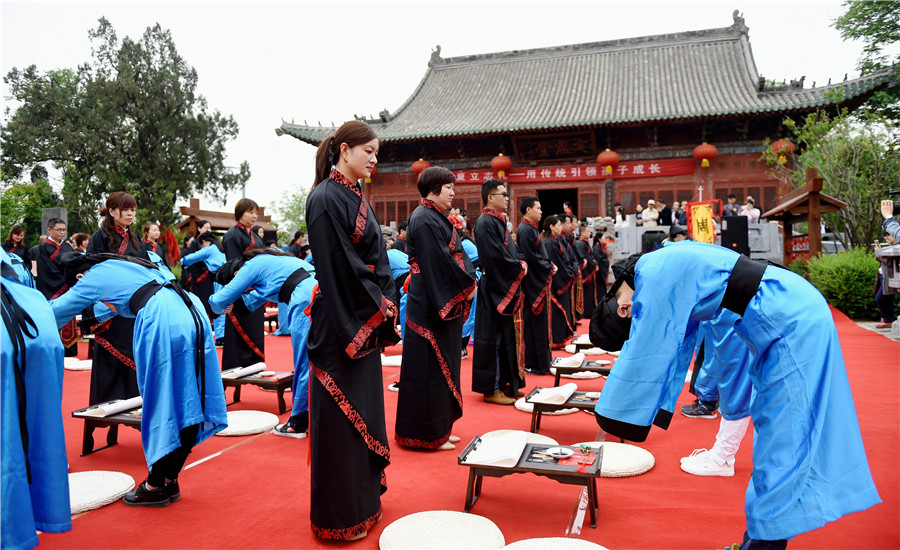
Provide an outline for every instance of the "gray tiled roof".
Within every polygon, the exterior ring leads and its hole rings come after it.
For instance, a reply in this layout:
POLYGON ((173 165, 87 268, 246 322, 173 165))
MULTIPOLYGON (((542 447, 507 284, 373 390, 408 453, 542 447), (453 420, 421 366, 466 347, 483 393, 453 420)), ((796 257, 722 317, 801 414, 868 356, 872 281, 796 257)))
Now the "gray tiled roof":
MULTIPOLYGON (((826 86, 804 89, 802 81, 787 86, 759 88, 759 79, 743 19, 736 16, 732 27, 619 40, 441 59, 439 47, 433 54, 426 74, 411 97, 393 114, 382 112, 379 119, 367 120, 383 142, 484 134, 507 133, 696 118, 811 109, 832 103, 827 92, 841 90, 846 100, 887 85, 892 79, 891 69, 826 86)), ((276 131, 316 145, 335 128, 284 123, 276 131)))

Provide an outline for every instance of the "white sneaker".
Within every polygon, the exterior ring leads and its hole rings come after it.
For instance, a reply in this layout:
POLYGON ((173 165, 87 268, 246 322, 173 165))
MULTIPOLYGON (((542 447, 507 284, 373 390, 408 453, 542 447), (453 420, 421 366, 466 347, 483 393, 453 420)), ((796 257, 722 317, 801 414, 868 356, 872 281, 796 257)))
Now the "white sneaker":
POLYGON ((680 463, 683 464, 686 462, 692 461, 708 453, 708 449, 702 448, 704 449, 695 449, 692 454, 687 457, 683 457, 680 459, 680 463))
POLYGON ((707 452, 699 455, 692 460, 687 461, 681 464, 681 469, 687 473, 700 476, 717 476, 730 477, 734 475, 734 469, 733 465, 719 465, 713 458, 710 453, 707 452))
POLYGON ((389 384, 387 387, 388 390, 393 392, 397 392, 399 391, 399 387, 397 382, 396 382, 389 384))

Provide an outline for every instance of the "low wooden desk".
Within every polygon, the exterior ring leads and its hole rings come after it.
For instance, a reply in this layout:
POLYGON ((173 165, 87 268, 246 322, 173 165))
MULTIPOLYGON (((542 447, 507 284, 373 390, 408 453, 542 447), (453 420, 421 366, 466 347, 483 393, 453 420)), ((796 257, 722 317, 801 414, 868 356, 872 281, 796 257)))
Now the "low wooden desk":
POLYGON ((276 390, 277 394, 279 414, 282 414, 288 410, 284 397, 285 390, 293 385, 294 372, 274 372, 273 376, 261 377, 255 374, 233 379, 222 378, 224 388, 234 387, 233 397, 233 401, 226 404, 229 405, 240 402, 241 386, 245 384, 251 384, 264 389, 276 390))
MULTIPOLYGON (((510 468, 466 463, 465 458, 474 449, 480 438, 476 436, 465 448, 458 457, 458 465, 470 467, 464 511, 469 512, 481 493, 483 477, 502 477, 513 474, 524 473, 529 473, 549 478, 563 484, 582 486, 587 489, 591 527, 596 529, 596 524, 598 512, 596 481, 600 471, 602 458, 602 446, 597 452, 597 457, 590 466, 584 466, 581 472, 577 466, 562 466, 555 462, 539 463, 528 462, 527 460, 534 450, 544 450, 559 445, 541 444, 527 444, 516 466, 510 468)), ((577 447, 566 447, 573 449, 577 447)))
POLYGON ((559 366, 558 363, 559 358, 555 358, 551 364, 556 371, 555 373, 554 386, 560 386, 560 379, 562 374, 572 374, 578 372, 596 372, 603 376, 608 376, 612 368, 613 364, 601 364, 599 360, 590 360, 586 359, 582 361, 581 365, 575 366, 559 366))
POLYGON ((593 411, 597 403, 597 398, 585 395, 592 392, 577 391, 563 404, 532 403, 531 399, 543 388, 536 387, 526 395, 525 401, 533 405, 532 417, 530 429, 531 433, 537 433, 540 428, 541 417, 542 413, 556 411, 564 409, 573 408, 589 411, 593 411))
POLYGON ((72 412, 72 417, 84 420, 82 452, 81 456, 85 456, 97 451, 102 450, 117 444, 118 427, 120 424, 125 425, 140 431, 141 427, 141 415, 132 411, 127 411, 118 414, 105 417, 98 417, 80 416, 74 413, 84 410, 83 408, 72 412), (93 432, 95 428, 109 427, 107 434, 107 445, 95 449, 94 445, 93 432))

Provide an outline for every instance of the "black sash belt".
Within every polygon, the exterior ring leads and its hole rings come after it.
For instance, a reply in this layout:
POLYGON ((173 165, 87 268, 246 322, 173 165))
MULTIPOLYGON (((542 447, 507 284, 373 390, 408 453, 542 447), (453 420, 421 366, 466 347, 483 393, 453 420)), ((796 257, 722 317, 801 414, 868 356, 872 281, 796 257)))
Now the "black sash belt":
POLYGON ((292 293, 301 282, 310 276, 310 273, 301 267, 291 274, 284 282, 279 292, 278 297, 279 302, 286 304, 290 303, 292 293))
POLYGON ((195 357, 195 371, 201 403, 201 410, 205 410, 205 387, 204 380, 205 352, 205 339, 204 322, 208 327, 209 322, 205 315, 201 315, 194 305, 188 294, 177 280, 170 280, 164 283, 153 281, 148 282, 136 290, 129 301, 129 308, 136 315, 159 290, 165 287, 172 288, 179 296, 185 304, 192 316, 197 334, 195 357))
POLYGON ((750 301, 756 293, 768 263, 764 260, 752 260, 741 254, 734 267, 728 281, 725 293, 721 302, 721 306, 743 316, 750 301))

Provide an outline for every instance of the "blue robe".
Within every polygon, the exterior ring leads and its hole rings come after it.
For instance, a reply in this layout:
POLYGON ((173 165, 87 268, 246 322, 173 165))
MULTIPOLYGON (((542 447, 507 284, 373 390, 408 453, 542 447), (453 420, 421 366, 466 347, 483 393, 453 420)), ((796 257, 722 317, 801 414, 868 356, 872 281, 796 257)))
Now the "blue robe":
MULTIPOLYGON (((181 261, 184 267, 188 267, 202 261, 214 278, 216 271, 227 261, 224 254, 215 244, 211 244, 195 252, 184 256, 181 261)), ((225 327, 225 315, 218 315, 213 320, 213 327, 216 340, 224 339, 225 327)), ((218 282, 213 283, 214 292, 218 292, 222 287, 218 282)))
MULTIPOLYGON (((180 447, 180 430, 196 424, 200 425, 196 443, 201 443, 227 426, 226 406, 219 364, 209 323, 201 323, 200 329, 204 331, 204 355, 203 386, 205 390, 202 404, 195 371, 197 334, 193 317, 179 295, 172 288, 161 288, 136 315, 130 308, 129 302, 136 290, 148 282, 165 283, 170 279, 163 272, 125 261, 107 260, 90 268, 70 291, 50 303, 60 327, 91 303, 102 301, 114 307, 119 316, 135 319, 133 346, 138 386, 143 400, 141 437, 148 468, 161 458, 180 447)), ((203 306, 194 294, 188 294, 195 308, 203 316, 203 306)))
MULTIPOLYGON (((868 465, 840 347, 830 310, 820 293, 806 281, 790 271, 769 266, 743 316, 733 323, 735 333, 746 342, 752 355, 747 367, 754 394, 749 408, 755 429, 752 476, 746 496, 747 531, 752 539, 784 540, 880 502, 868 465)), ((684 241, 643 256, 636 265, 632 329, 595 408, 599 422, 615 435, 628 432, 637 439, 645 436, 653 422, 666 428, 682 387, 695 344, 698 323, 717 317, 728 280, 739 255, 720 246, 684 241)))
POLYGON ((695 385, 698 397, 704 401, 718 401, 718 410, 726 420, 736 420, 750 416, 750 408, 752 389, 748 368, 752 358, 747 343, 738 336, 734 329, 736 323, 740 321, 740 316, 724 307, 713 320, 701 322, 700 330, 705 334, 706 350, 701 372, 695 385), (700 395, 705 393, 709 398, 700 395))
MULTIPOLYGON (((470 239, 463 239, 462 243, 464 251, 469 257, 470 261, 476 266, 476 280, 480 280, 482 273, 478 262, 479 258, 476 245, 470 239)), ((470 309, 469 314, 463 326, 462 335, 462 339, 474 335, 476 304, 478 297, 476 292, 476 296, 472 299, 472 303, 470 309)))
POLYGON ((35 323, 23 327, 25 362, 24 368, 25 419, 28 435, 28 462, 32 479, 29 485, 26 468, 26 459, 21 434, 12 339, 5 322, 0 322, 0 383, 1 389, 0 437, 2 452, 0 459, 0 475, 2 518, 0 525, 0 546, 4 549, 28 549, 38 545, 36 530, 57 533, 71 530, 67 461, 61 407, 63 376, 63 349, 52 312, 43 294, 3 276, 2 289, 35 323))
MULTIPOLYGON (((387 249, 387 255, 391 270, 392 278, 396 281, 397 278, 404 274, 408 274, 410 270, 409 257, 406 253, 398 249, 387 249)), ((401 334, 401 338, 405 337, 407 294, 402 287, 399 289, 400 300, 398 318, 401 334)))
POLYGON ((12 267, 20 283, 31 288, 37 288, 32 274, 30 270, 30 266, 26 267, 21 257, 17 254, 10 254, 0 248, 0 258, 2 258, 2 262, 7 264, 12 267))
POLYGON ((293 406, 291 415, 296 416, 308 411, 308 395, 309 367, 307 351, 307 339, 311 325, 309 316, 304 312, 309 305, 316 281, 313 267, 303 260, 292 256, 279 256, 260 254, 245 262, 235 275, 232 281, 211 296, 209 302, 213 312, 219 314, 230 304, 241 298, 251 311, 268 301, 279 302, 279 292, 287 278, 298 269, 304 269, 312 274, 297 285, 293 291, 288 305, 279 304, 279 310, 285 309, 292 342, 295 372, 292 389, 293 395, 293 406), (247 294, 243 293, 251 286, 255 289, 247 294))

